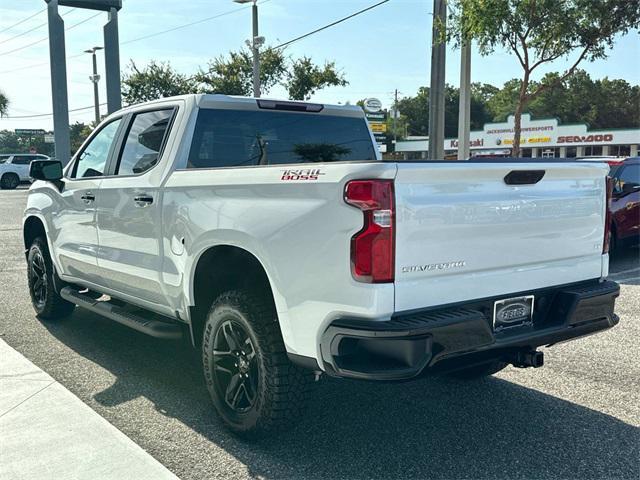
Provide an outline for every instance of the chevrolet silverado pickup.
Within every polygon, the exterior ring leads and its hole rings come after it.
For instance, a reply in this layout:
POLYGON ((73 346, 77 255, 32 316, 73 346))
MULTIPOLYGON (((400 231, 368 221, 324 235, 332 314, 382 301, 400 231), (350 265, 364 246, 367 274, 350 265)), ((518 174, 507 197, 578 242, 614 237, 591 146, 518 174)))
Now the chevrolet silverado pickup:
POLYGON ((54 161, 34 161, 23 230, 31 299, 37 315, 48 322, 70 314, 77 305, 156 338, 184 338, 201 351, 204 376, 214 407, 231 431, 258 435, 292 422, 321 374, 367 380, 404 380, 441 371, 466 379, 494 374, 506 366, 539 367, 544 362, 541 348, 611 328, 619 321, 613 310, 620 286, 607 279, 610 187, 607 164, 557 161, 475 161, 397 162, 383 160, 360 107, 208 95, 188 95, 132 106, 110 115, 100 124, 65 167, 54 161))

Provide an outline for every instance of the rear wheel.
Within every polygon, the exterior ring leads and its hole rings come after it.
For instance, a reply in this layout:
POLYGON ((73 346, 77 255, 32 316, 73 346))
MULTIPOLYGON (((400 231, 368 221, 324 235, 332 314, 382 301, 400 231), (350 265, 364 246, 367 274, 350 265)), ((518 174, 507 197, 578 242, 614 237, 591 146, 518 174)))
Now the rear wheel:
POLYGON ((280 332, 274 307, 269 301, 246 291, 228 291, 215 300, 209 312, 203 335, 203 363, 206 383, 215 407, 227 426, 236 433, 248 435, 258 435, 288 426, 303 413, 305 401, 314 383, 313 373, 296 366, 289 361, 280 332))
POLYGON ((37 237, 33 242, 29 250, 27 259, 28 267, 28 283, 32 304, 38 317, 48 320, 53 320, 67 316, 74 310, 75 305, 63 299, 55 289, 54 278, 55 273, 47 245, 46 240, 41 237, 37 237))
POLYGON ((20 182, 18 175, 14 173, 5 173, 0 179, 0 188, 5 189, 16 189, 20 182))
POLYGON ((466 380, 471 380, 490 376, 502 370, 508 366, 507 362, 495 361, 482 364, 452 372, 451 375, 456 378, 466 380))

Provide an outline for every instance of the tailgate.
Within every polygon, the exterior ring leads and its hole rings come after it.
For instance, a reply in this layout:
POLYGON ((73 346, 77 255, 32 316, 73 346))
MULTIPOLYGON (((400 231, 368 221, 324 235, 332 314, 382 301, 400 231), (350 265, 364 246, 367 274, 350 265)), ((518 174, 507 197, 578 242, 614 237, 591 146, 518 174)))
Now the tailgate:
POLYGON ((605 179, 609 168, 604 164, 562 163, 465 163, 399 163, 395 183, 397 207, 396 228, 396 311, 400 311, 503 295, 600 277, 604 271, 602 254, 605 211, 605 179), (544 176, 536 184, 508 185, 504 179, 511 171, 544 170, 544 176))

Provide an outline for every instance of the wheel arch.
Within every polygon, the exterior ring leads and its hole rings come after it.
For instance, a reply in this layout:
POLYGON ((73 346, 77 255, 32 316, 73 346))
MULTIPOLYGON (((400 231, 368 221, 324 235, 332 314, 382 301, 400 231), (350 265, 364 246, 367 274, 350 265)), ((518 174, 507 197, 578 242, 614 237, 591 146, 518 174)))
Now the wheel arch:
POLYGON ((23 223, 23 240, 26 253, 35 239, 39 236, 44 236, 48 243, 48 239, 46 229, 44 222, 38 216, 34 215, 30 215, 26 217, 23 223))
POLYGON ((189 290, 190 296, 190 321, 191 339, 194 346, 198 346, 202 338, 202 331, 206 317, 212 302, 224 291, 234 289, 247 289, 265 296, 273 305, 276 310, 276 303, 273 286, 266 269, 258 257, 251 252, 241 247, 228 244, 219 244, 205 249, 200 253, 195 261, 189 278, 190 282, 189 290))

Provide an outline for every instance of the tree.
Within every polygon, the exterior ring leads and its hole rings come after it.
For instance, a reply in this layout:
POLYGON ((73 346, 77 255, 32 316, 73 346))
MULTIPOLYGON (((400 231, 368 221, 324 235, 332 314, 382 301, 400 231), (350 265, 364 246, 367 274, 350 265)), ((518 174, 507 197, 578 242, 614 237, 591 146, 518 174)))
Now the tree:
MULTIPOLYGON (((295 100, 307 100, 318 90, 327 86, 344 86, 348 83, 340 72, 336 69, 335 62, 327 62, 321 67, 313 63, 312 59, 306 56, 298 59, 286 58, 280 49, 267 48, 260 53, 260 72, 261 92, 266 93, 276 85, 281 85, 287 90, 289 98, 295 100)), ((219 93, 233 95, 251 96, 253 92, 252 54, 247 50, 242 50, 238 52, 230 52, 229 57, 221 56, 209 62, 206 70, 202 70, 195 76, 195 80, 200 84, 200 91, 204 93, 219 93)))
MULTIPOLYGON (((540 82, 530 82, 529 93, 543 85, 550 86, 544 89, 528 103, 526 111, 536 118, 545 118, 556 117, 563 123, 586 123, 592 128, 628 128, 640 125, 640 85, 633 86, 621 79, 611 79, 593 80, 585 70, 578 69, 570 76, 559 82, 560 73, 556 72, 547 73, 540 82)), ((502 89, 497 89, 496 93, 486 98, 486 105, 492 120, 502 122, 515 111, 522 82, 519 78, 506 81, 502 89)))
POLYGON ((330 86, 346 86, 348 83, 340 72, 336 70, 335 62, 325 62, 324 67, 319 67, 312 62, 311 58, 305 56, 292 61, 286 72, 283 84, 287 90, 289 98, 293 100, 309 100, 314 93, 318 90, 330 86))
POLYGON ((197 84, 193 79, 183 74, 176 72, 168 62, 157 63, 153 60, 145 67, 140 70, 132 60, 130 64, 130 72, 126 73, 122 80, 123 87, 121 93, 126 104, 133 104, 153 100, 160 98, 197 92, 197 84))
MULTIPOLYGON (((200 85, 200 92, 205 93, 217 93, 230 95, 253 96, 253 82, 252 53, 246 50, 242 50, 238 52, 230 52, 228 58, 220 56, 209 62, 207 70, 201 70, 194 78, 200 85)), ((260 75, 261 91, 266 92, 280 81, 286 70, 286 59, 280 50, 266 48, 260 55, 260 75)))
POLYGON ((8 111, 9 101, 6 95, 1 91, 0 92, 0 117, 2 117, 6 115, 8 111))
POLYGON ((495 0, 454 0, 450 5, 448 37, 455 40, 457 46, 469 39, 477 40, 481 55, 489 55, 498 47, 506 48, 515 54, 523 71, 515 111, 513 148, 512 155, 518 156, 520 152, 521 116, 528 104, 543 92, 571 76, 583 60, 591 61, 606 57, 608 47, 612 47, 616 35, 623 34, 640 25, 640 2, 624 0, 495 0), (568 59, 573 52, 578 56, 569 62, 567 69, 550 83, 541 82, 532 88, 531 76, 539 66, 563 58, 568 59))
MULTIPOLYGON (((408 134, 426 136, 428 132, 429 87, 419 87, 416 97, 404 97, 398 101, 398 109, 407 119, 408 134)), ((459 90, 448 84, 445 89, 445 137, 457 137, 458 131, 459 90)), ((472 89, 471 108, 471 130, 481 129, 484 124, 491 120, 491 115, 481 93, 472 89)), ((486 87, 484 91, 490 91, 486 87)))
POLYGON ((81 122, 76 122, 70 126, 70 131, 71 153, 74 154, 80 147, 86 138, 89 136, 93 129, 90 125, 87 125, 81 122))

